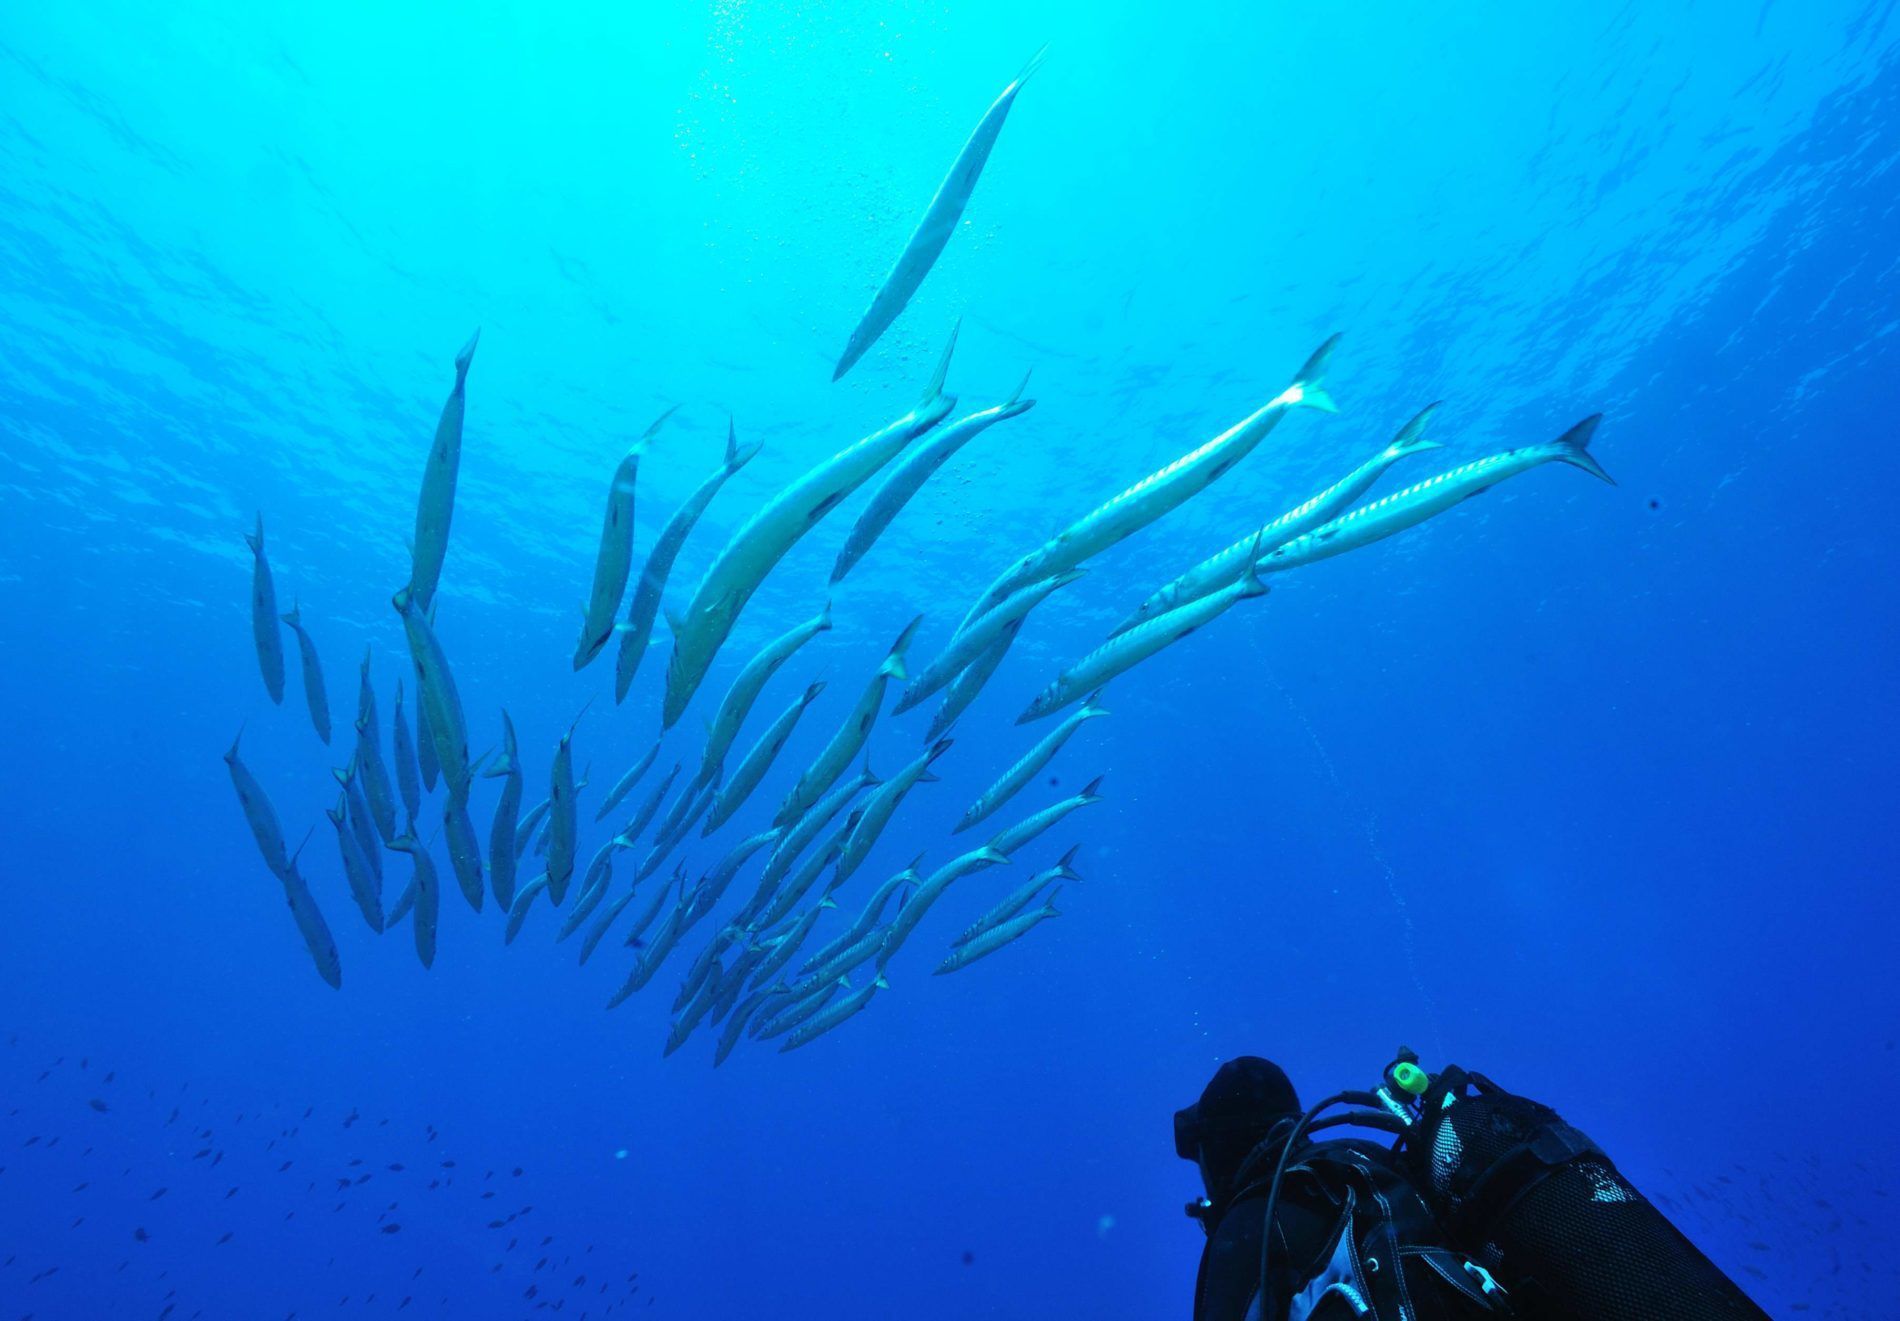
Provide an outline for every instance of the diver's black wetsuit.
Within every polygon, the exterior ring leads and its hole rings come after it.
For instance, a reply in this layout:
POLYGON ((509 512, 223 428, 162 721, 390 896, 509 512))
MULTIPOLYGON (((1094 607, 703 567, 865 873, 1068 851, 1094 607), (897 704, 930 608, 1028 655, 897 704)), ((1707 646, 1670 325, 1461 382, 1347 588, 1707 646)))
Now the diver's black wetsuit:
MULTIPOLYGON (((1204 1250, 1197 1278, 1194 1321, 1243 1321, 1257 1288, 1262 1258, 1261 1232, 1267 1189, 1263 1183, 1222 1209, 1204 1250)), ((1296 1178, 1283 1187, 1275 1210, 1272 1267, 1277 1298, 1290 1299, 1315 1269, 1328 1246, 1338 1211, 1317 1194, 1310 1182, 1296 1178)), ((1352 1147, 1389 1167, 1389 1153, 1372 1142, 1344 1140, 1316 1145, 1315 1150, 1352 1147)))

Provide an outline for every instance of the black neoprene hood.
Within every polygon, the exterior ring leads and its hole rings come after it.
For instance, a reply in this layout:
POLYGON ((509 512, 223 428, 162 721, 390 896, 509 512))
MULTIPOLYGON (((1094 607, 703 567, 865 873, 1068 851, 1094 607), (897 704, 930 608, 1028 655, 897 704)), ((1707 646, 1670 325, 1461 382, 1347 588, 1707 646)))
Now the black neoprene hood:
POLYGON ((1279 1119, 1300 1114, 1301 1107, 1293 1085, 1278 1065, 1257 1056, 1240 1056, 1221 1065, 1205 1088, 1197 1104, 1175 1113, 1177 1156, 1198 1162, 1210 1193, 1225 1185, 1241 1161, 1279 1119))

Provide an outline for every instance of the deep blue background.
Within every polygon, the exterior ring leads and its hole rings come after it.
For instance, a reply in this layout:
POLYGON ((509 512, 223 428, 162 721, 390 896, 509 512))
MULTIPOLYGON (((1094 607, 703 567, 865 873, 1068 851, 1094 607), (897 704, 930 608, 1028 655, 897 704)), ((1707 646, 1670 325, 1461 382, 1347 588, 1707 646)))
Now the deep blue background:
MULTIPOLYGON (((0 920, 0 1295, 8 1316, 387 1314, 514 1316, 550 1301, 646 1316, 1181 1316, 1199 1249, 1167 1123, 1223 1057, 1271 1053, 1311 1095, 1367 1082, 1401 1040, 1548 1100, 1593 1134, 1776 1314, 1882 1315, 1893 1300, 1895 1024, 1895 424, 1900 34, 1891 3, 1676 4, 1545 16, 1518 6, 833 6, 592 7, 332 5, 278 15, 225 4, 8 8, 0 17, 0 713, 5 920, 0 920), (353 920, 323 819, 333 763, 303 718, 294 651, 284 707, 266 701, 249 644, 247 526, 261 507, 283 604, 301 598, 344 733, 362 646, 372 644, 385 721, 403 644, 386 599, 403 575, 415 487, 456 346, 483 325, 441 621, 480 748, 512 710, 536 798, 558 733, 611 673, 567 667, 608 472, 664 403, 684 404, 639 477, 640 548, 717 459, 728 409, 766 451, 719 499, 683 555, 671 600, 771 490, 909 405, 954 316, 965 320, 951 387, 982 408, 1033 366, 1037 410, 979 440, 924 491, 837 596, 838 625, 777 679, 759 716, 817 676, 832 684, 760 797, 778 798, 916 608, 929 654, 993 573, 1078 513, 1256 408, 1335 329, 1337 418, 1295 417, 1237 471, 1049 603, 846 895, 846 909, 920 847, 941 861, 961 808, 1038 733, 1008 724, 1027 697, 1158 583, 1334 478, 1435 397, 1446 452, 1398 467, 1384 488, 1605 411, 1595 451, 1620 486, 1544 468, 1400 540, 1301 572, 1116 685, 1024 809, 1105 774, 1106 798, 1003 870, 958 883, 864 1017, 803 1052, 742 1051, 715 1073, 706 1036, 660 1059, 675 971, 613 1015, 598 1008, 625 968, 613 944, 583 970, 538 919, 511 949, 449 893, 435 970, 353 920), (847 330, 980 110, 1043 40, 1054 49, 1021 98, 957 238, 906 315, 843 384, 827 380, 847 330), (247 759, 272 792, 342 945, 344 991, 316 979, 236 810, 219 756, 243 720, 247 759), (997 893, 1080 842, 1062 919, 953 979, 927 975, 939 948, 997 893)), ((700 705, 763 639, 814 610, 852 504, 801 545, 750 606, 700 705)), ((654 735, 664 641, 623 708, 596 702, 576 740, 599 791, 654 735)), ((924 713, 879 725, 873 758, 889 771, 916 749, 924 713)), ((664 760, 697 755, 693 714, 664 760)))

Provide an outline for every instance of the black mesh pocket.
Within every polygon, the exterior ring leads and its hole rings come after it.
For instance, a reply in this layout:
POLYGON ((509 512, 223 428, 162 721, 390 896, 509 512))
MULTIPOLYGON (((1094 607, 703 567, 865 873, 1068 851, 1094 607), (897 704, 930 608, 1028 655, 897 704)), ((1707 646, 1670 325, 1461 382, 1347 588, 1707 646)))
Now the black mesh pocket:
POLYGON ((1590 1318, 1594 1321, 1727 1321, 1734 1318, 1764 1319, 1767 1315, 1606 1162, 1586 1157, 1554 1171, 1523 1194, 1490 1226, 1483 1258, 1499 1262, 1499 1274, 1513 1283, 1524 1304, 1523 1313, 1533 1317, 1590 1318))

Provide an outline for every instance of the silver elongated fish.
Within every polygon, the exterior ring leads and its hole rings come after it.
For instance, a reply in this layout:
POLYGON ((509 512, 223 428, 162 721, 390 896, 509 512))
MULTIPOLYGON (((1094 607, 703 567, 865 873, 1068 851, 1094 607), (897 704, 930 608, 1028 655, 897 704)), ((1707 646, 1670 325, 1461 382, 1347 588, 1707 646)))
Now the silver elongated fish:
POLYGON ((888 983, 881 974, 860 988, 833 1003, 788 1034, 780 1048, 780 1054, 794 1050, 827 1033, 863 1010, 877 990, 888 988, 888 983))
POLYGON ((743 950, 723 972, 716 983, 710 983, 702 995, 711 995, 707 1005, 711 1022, 717 1024, 736 1002, 752 973, 769 951, 765 946, 754 944, 743 950))
POLYGON ((578 961, 583 967, 608 931, 635 897, 635 890, 630 888, 603 910, 602 914, 583 938, 578 961))
POLYGON ((515 829, 515 851, 517 862, 524 855, 532 844, 537 832, 537 827, 542 825, 551 807, 552 799, 550 795, 539 802, 520 818, 515 829))
POLYGON ((780 807, 773 824, 789 825, 825 795, 838 778, 858 757, 881 710, 890 679, 906 680, 905 655, 923 616, 916 616, 903 630, 830 741, 801 776, 780 807))
POLYGON ((833 566, 830 582, 835 585, 846 576, 929 479, 942 465, 989 427, 1029 411, 1037 401, 1020 398, 1028 380, 1027 375, 1007 402, 970 414, 942 428, 898 458, 855 522, 833 566))
POLYGON ((421 484, 413 541, 411 585, 421 609, 427 611, 434 598, 445 559, 459 473, 465 406, 465 380, 480 337, 479 327, 455 357, 455 381, 441 413, 421 484))
MULTIPOLYGON (((710 980, 671 1024, 663 1053, 668 1056, 684 1044, 696 1027, 728 992, 736 998, 737 988, 728 985, 733 975, 729 973, 727 977, 714 981, 710 980)), ((748 965, 743 957, 734 967, 734 972, 748 965)))
POLYGON ((411 882, 399 894, 394 904, 389 907, 384 916, 385 931, 393 928, 413 911, 417 893, 417 883, 412 874, 411 882))
POLYGON ((917 866, 921 859, 921 855, 910 864, 879 885, 849 928, 813 955, 800 970, 800 978, 812 978, 832 959, 872 932, 880 920, 890 897, 901 888, 916 884, 919 879, 917 866))
POLYGON ((681 843, 709 806, 716 792, 716 785, 689 783, 680 800, 685 810, 670 814, 674 818, 669 826, 657 832, 655 842, 639 865, 636 874, 636 884, 656 872, 677 846, 681 843))
POLYGON ((628 450, 616 468, 610 484, 592 584, 573 661, 576 672, 590 663, 613 636, 615 619, 630 576, 633 544, 635 492, 639 464, 647 445, 674 410, 669 407, 628 450))
POLYGON ((389 848, 409 854, 414 869, 411 889, 414 897, 410 900, 413 907, 412 926, 417 955, 425 969, 432 967, 436 952, 441 887, 436 869, 429 853, 410 829, 389 842, 389 848))
POLYGON ((418 700, 427 717, 425 723, 433 742, 446 789, 451 798, 465 798, 469 790, 470 774, 467 726, 459 694, 447 657, 434 630, 411 588, 406 586, 392 596, 392 605, 401 618, 417 679, 418 700))
POLYGON ((941 392, 955 340, 954 331, 922 399, 902 417, 807 471, 759 510, 730 540, 704 575, 683 615, 673 618, 674 646, 668 669, 663 721, 669 729, 684 712, 749 599, 784 555, 828 513, 918 437, 942 420, 956 401, 941 392))
POLYGON ((885 932, 875 929, 860 935, 849 944, 833 952, 796 990, 844 977, 875 957, 882 945, 885 932))
POLYGON ((719 469, 706 479, 671 516, 655 541, 636 584, 626 619, 619 629, 615 684, 616 704, 624 700, 646 651, 668 577, 678 554, 703 513, 726 482, 759 453, 763 443, 755 442, 741 448, 737 443, 735 426, 730 422, 724 461, 719 469))
MULTIPOLYGON (((419 703, 415 712, 416 741, 415 746, 416 759, 423 791, 433 793, 440 778, 440 769, 436 752, 436 740, 428 721, 428 711, 426 703, 419 703)), ((430 615, 432 628, 434 613, 432 609, 430 615)))
POLYGON ((509 910, 505 933, 505 944, 512 944, 522 927, 536 897, 548 888, 548 880, 545 874, 539 874, 518 891, 509 910))
POLYGON ((284 658, 273 579, 265 551, 262 517, 258 512, 255 534, 245 534, 245 539, 253 554, 252 605, 252 622, 255 648, 267 692, 274 703, 282 703, 285 678, 284 658))
POLYGON ((933 904, 954 880, 993 865, 1007 864, 1011 859, 991 843, 952 859, 927 877, 909 897, 887 930, 877 954, 877 967, 881 973, 933 904))
POLYGON ((770 929, 789 914, 810 890, 821 872, 836 860, 843 838, 851 828, 848 822, 822 846, 812 851, 787 880, 763 913, 755 920, 754 927, 763 930, 770 929))
POLYGON ((769 1017, 762 1017, 751 1034, 756 1040, 769 1040, 791 1030, 823 1009, 839 990, 851 990, 848 979, 840 976, 807 988, 796 988, 788 994, 796 994, 801 989, 806 992, 787 1007, 774 1010, 769 1017))
POLYGON ((1003 900, 982 915, 953 942, 956 946, 966 944, 986 931, 998 926, 1019 914, 1033 901, 1045 886, 1060 881, 1080 882, 1081 877, 1074 872, 1072 865, 1077 848, 1073 845, 1055 866, 1036 873, 1003 900))
POLYGON ((695 900, 695 920, 706 915, 717 905, 744 864, 756 853, 777 839, 779 832, 774 828, 750 836, 738 842, 702 879, 695 900))
POLYGON ((1047 46, 1040 48, 990 106, 965 143, 890 271, 885 277, 851 333, 831 379, 839 380, 863 355, 903 310, 953 235, 1019 91, 1042 62, 1047 46))
POLYGON ((707 781, 696 774, 684 787, 680 796, 661 819, 655 833, 656 841, 664 841, 678 830, 681 822, 693 809, 694 800, 703 788, 710 787, 707 781))
POLYGON ((451 795, 444 805, 444 837, 458 885, 471 908, 478 913, 482 910, 485 885, 483 873, 481 846, 469 815, 466 796, 458 797, 451 795))
POLYGON ((1424 437, 1424 428, 1438 404, 1428 406, 1404 426, 1390 444, 1342 478, 1262 528, 1192 568, 1148 597, 1113 633, 1119 635, 1149 619, 1207 595, 1241 578, 1249 561, 1333 520, 1346 511, 1395 463, 1409 455, 1442 448, 1440 443, 1424 437))
POLYGON ((290 855, 285 869, 280 876, 291 913, 319 974, 333 989, 340 989, 342 977, 339 953, 332 934, 307 884, 297 870, 296 863, 303 847, 301 843, 298 849, 290 855))
POLYGON ((653 902, 640 914, 624 943, 627 948, 641 948, 645 942, 645 936, 678 889, 683 889, 683 874, 677 869, 669 884, 657 887, 653 902))
POLYGON ((727 924, 715 934, 690 966, 672 1006, 672 1012, 677 1013, 689 1003, 719 966, 718 961, 743 932, 736 924, 727 924))
POLYGON ((334 809, 326 809, 326 814, 333 824, 338 841, 339 852, 349 889, 366 922, 374 932, 381 933, 384 928, 384 917, 382 911, 380 878, 372 869, 363 854, 361 845, 347 819, 348 790, 340 790, 337 805, 334 809))
POLYGON ((396 784, 406 815, 412 818, 420 814, 421 788, 414 742, 404 710, 402 680, 397 679, 392 718, 392 739, 396 784))
POLYGON ((489 870, 490 884, 497 903, 506 912, 513 908, 517 866, 520 853, 517 819, 524 783, 520 768, 516 734, 510 718, 505 708, 502 712, 503 738, 501 754, 485 774, 487 778, 502 778, 504 782, 491 824, 489 843, 489 870))
POLYGON ((616 839, 611 839, 598 850, 586 872, 574 902, 557 931, 556 942, 560 943, 568 939, 597 908, 611 886, 612 874, 612 854, 621 846, 616 839))
POLYGON ((1073 734, 1087 721, 1110 713, 1096 704, 1100 694, 1095 694, 1077 711, 1070 714, 1049 734, 1035 744, 967 809, 952 833, 961 833, 986 819, 1011 799, 1049 763, 1073 734))
POLYGON ((831 606, 828 599, 820 613, 776 638, 757 653, 733 680, 710 725, 700 771, 702 776, 715 778, 723 767, 726 755, 765 684, 786 660, 816 635, 831 629, 831 606))
POLYGON ((1099 791, 1103 777, 1097 776, 1079 793, 1038 811, 1004 830, 992 839, 991 847, 1008 854, 1014 854, 1074 811, 1101 801, 1099 791))
POLYGON ((1054 905, 1055 895, 1054 891, 1040 907, 1009 919, 981 932, 955 948, 935 969, 936 976, 952 973, 1015 941, 1046 919, 1061 916, 1054 905))
POLYGON ((357 736, 355 751, 357 778, 381 839, 386 843, 396 835, 395 797, 381 750, 374 690, 370 673, 370 656, 367 649, 359 673, 358 713, 354 726, 357 736))
POLYGON ((683 768, 681 764, 677 764, 639 806, 620 834, 631 843, 639 838, 654 818, 672 785, 683 768))
POLYGON ((1257 568, 1263 573, 1277 572, 1329 558, 1373 543, 1410 528, 1514 476, 1553 461, 1572 465, 1614 486, 1615 482, 1587 451, 1602 416, 1594 414, 1573 426, 1556 440, 1508 450, 1467 463, 1354 510, 1262 557, 1257 568))
POLYGON ((1045 688, 1016 720, 1020 724, 1039 719, 1080 699, 1219 616, 1238 601, 1267 594, 1268 588, 1250 564, 1240 580, 1212 594, 1157 617, 1110 640, 1069 667, 1045 688))
POLYGON ((754 970, 752 984, 757 987, 770 985, 777 973, 788 964, 824 912, 835 909, 836 903, 828 897, 823 897, 799 916, 785 932, 765 939, 770 951, 754 970))
POLYGON ((241 728, 224 758, 246 820, 267 866, 274 874, 282 876, 289 867, 285 840, 275 811, 261 784, 241 759, 239 750, 242 734, 241 728))
POLYGON ((779 715, 742 760, 739 767, 726 781, 715 798, 703 829, 703 834, 710 834, 722 826, 740 807, 762 779, 803 713, 822 691, 825 685, 821 680, 812 684, 779 715))
POLYGON ((1289 412, 1301 407, 1336 413, 1337 409, 1322 385, 1329 359, 1339 337, 1335 335, 1322 344, 1308 359, 1285 390, 1240 422, 1131 486, 1076 521, 1011 567, 991 586, 970 613, 973 619, 1021 585, 1077 566, 1161 518, 1209 486, 1253 451, 1289 412))
POLYGON ((892 712, 902 714, 965 673, 1000 643, 1005 650, 1029 612, 1049 595, 1083 576, 1083 570, 1073 569, 1024 585, 959 630, 938 656, 905 688, 892 712))
POLYGON ((595 821, 602 820, 621 803, 634 786, 641 780, 654 763, 660 750, 660 739, 654 743, 610 790, 597 812, 595 821))
POLYGON ((713 1063, 715 1068, 720 1066, 735 1048, 742 1035, 747 1024, 772 994, 768 991, 760 991, 752 994, 729 1017, 716 1045, 713 1063))
POLYGON ((944 736, 973 701, 1001 664, 1023 625, 1023 621, 1019 620, 1007 627, 988 649, 975 658, 951 683, 937 712, 932 719, 926 738, 932 742, 944 736))
POLYGON ((333 768, 333 772, 348 799, 348 813, 351 826, 360 848, 380 883, 383 875, 382 858, 383 844, 356 774, 357 764, 353 757, 348 766, 340 770, 333 768))
POLYGON ((903 799, 916 784, 939 779, 930 770, 932 764, 948 750, 952 743, 948 740, 940 740, 885 782, 873 788, 841 853, 833 887, 843 884, 866 859, 903 799))
POLYGON ((551 769, 546 868, 550 901, 557 907, 564 901, 573 872, 578 841, 577 807, 572 762, 572 739, 580 718, 577 714, 575 723, 570 725, 558 742, 551 769))
POLYGON ((297 640, 307 707, 312 724, 320 739, 325 745, 329 745, 331 734, 331 720, 327 694, 319 657, 313 641, 302 626, 299 603, 293 599, 293 609, 282 616, 282 622, 292 630, 297 640))
POLYGON ((691 902, 682 871, 678 875, 678 897, 659 929, 647 943, 640 961, 650 969, 649 977, 665 963, 690 921, 691 902))
POLYGON ((804 850, 857 793, 880 782, 870 767, 868 758, 857 777, 840 783, 784 830, 764 869, 761 881, 761 891, 769 890, 786 873, 804 850))

